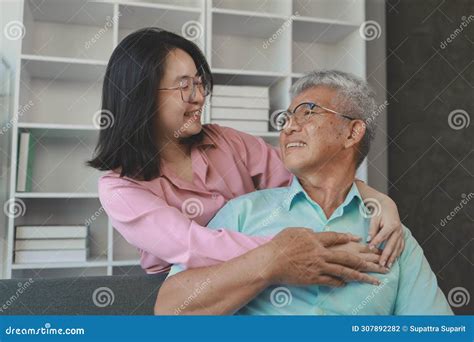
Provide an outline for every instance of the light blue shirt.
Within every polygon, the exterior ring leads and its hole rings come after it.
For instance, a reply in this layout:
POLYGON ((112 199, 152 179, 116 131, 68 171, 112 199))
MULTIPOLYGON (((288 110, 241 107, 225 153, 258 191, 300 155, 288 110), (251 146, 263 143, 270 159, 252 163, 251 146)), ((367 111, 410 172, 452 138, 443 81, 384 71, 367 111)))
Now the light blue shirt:
MULTIPOLYGON (((262 292, 244 307, 239 310, 236 314, 263 315, 378 315, 451 315, 452 311, 444 295, 438 287, 437 280, 426 259, 421 248, 408 229, 404 226, 405 249, 387 274, 372 274, 382 282, 379 286, 353 282, 341 288, 333 288, 325 286, 301 286, 273 285, 262 292)), ((328 231, 348 232, 362 237, 364 242, 367 238, 370 220, 367 214, 357 187, 353 184, 343 203, 336 209, 328 220, 320 206, 307 195, 295 176, 290 187, 261 190, 247 194, 230 201, 217 213, 208 226, 215 229, 223 227, 250 235, 268 236, 275 235, 287 227, 306 227, 318 232, 328 231)), ((175 274, 183 270, 182 266, 174 265, 169 274, 175 274)))

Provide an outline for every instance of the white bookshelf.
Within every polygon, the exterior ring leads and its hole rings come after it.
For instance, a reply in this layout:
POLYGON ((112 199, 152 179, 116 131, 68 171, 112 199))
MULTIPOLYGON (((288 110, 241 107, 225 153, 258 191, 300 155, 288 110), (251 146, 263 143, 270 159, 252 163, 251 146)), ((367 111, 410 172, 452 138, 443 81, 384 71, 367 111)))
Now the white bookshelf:
MULTIPOLYGON (((9 218, 7 230, 6 266, 3 277, 44 277, 84 275, 108 275, 140 272, 138 251, 128 244, 112 226, 105 212, 97 213, 101 208, 97 192, 97 181, 100 173, 85 166, 85 161, 91 157, 98 137, 98 130, 92 120, 100 108, 101 84, 109 57, 115 46, 128 34, 143 27, 156 26, 181 34, 184 25, 191 21, 199 23, 202 33, 195 41, 206 54, 215 78, 215 84, 230 85, 268 86, 270 90, 270 113, 289 106, 289 90, 294 81, 310 70, 333 68, 341 69, 366 77, 365 41, 359 36, 359 27, 365 19, 364 0, 261 0, 253 1, 221 0, 100 0, 21 0, 23 7, 22 19, 26 34, 22 41, 16 67, 19 71, 15 80, 16 100, 13 117, 15 122, 12 135, 10 197, 25 204, 26 211, 23 216, 9 218), (90 227, 91 256, 86 263, 13 264, 14 226, 29 224, 80 224, 97 215, 90 227), (36 142, 32 192, 16 192, 18 135, 26 131, 31 132, 36 142), (278 38, 269 41, 276 33, 278 38)), ((278 133, 270 130, 266 132, 250 132, 272 143, 278 142, 278 133)), ((212 113, 209 107, 203 118, 205 123, 211 122, 212 113)))

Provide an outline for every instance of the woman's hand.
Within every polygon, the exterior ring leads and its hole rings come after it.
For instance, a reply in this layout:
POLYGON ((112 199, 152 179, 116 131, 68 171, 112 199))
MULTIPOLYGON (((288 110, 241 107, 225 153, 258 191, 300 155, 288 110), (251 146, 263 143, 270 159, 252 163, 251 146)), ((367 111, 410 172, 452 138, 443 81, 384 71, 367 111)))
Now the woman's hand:
POLYGON ((379 263, 383 266, 387 265, 390 269, 395 260, 402 252, 405 246, 403 228, 399 216, 397 207, 394 201, 387 196, 379 200, 381 210, 375 211, 370 223, 369 234, 367 241, 372 249, 376 248, 380 244, 385 241, 386 242, 381 255, 379 263))
POLYGON ((337 251, 346 252, 358 257, 366 262, 366 268, 360 270, 367 272, 378 272, 380 269, 379 260, 380 262, 380 255, 382 254, 382 250, 375 248, 371 248, 367 245, 355 241, 351 241, 343 244, 334 245, 327 248, 332 251, 337 251))
POLYGON ((356 180, 357 186, 362 196, 367 207, 370 211, 368 214, 371 220, 367 241, 372 249, 385 242, 382 254, 381 253, 379 264, 383 266, 391 267, 396 258, 400 255, 403 250, 405 245, 402 225, 396 204, 391 198, 386 195, 375 190, 360 180, 356 180))

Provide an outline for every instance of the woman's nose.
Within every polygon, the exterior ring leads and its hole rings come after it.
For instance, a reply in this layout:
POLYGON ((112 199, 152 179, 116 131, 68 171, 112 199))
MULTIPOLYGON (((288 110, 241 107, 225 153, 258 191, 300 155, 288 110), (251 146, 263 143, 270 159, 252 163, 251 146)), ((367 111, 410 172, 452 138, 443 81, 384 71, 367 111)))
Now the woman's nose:
POLYGON ((205 98, 202 93, 197 86, 194 89, 194 96, 191 100, 191 103, 203 103, 205 99, 205 98))

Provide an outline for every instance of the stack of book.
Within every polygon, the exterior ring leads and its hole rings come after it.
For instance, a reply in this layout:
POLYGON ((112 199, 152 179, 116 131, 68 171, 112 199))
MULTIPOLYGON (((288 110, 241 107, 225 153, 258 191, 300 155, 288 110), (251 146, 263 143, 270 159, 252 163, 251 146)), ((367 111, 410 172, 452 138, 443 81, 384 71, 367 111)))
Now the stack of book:
POLYGON ((235 129, 254 133, 263 132, 268 132, 269 111, 270 107, 269 98, 269 87, 245 86, 235 86, 215 85, 213 89, 213 95, 211 101, 211 122, 224 126, 230 127, 235 129))
POLYGON ((89 252, 88 243, 88 226, 84 225, 71 225, 57 226, 16 226, 15 247, 14 263, 40 263, 63 262, 83 262, 87 261, 89 252))

